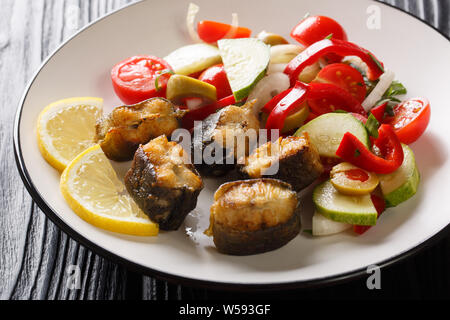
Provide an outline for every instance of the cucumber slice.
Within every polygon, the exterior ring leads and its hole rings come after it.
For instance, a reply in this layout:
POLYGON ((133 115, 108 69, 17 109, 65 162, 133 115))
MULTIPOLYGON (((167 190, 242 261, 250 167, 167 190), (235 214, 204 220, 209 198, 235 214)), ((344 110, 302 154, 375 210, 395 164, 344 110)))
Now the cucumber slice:
POLYGON ((315 145, 319 152, 320 156, 327 157, 337 158, 336 152, 345 133, 349 132, 356 136, 368 149, 370 144, 369 136, 362 122, 358 120, 350 114, 338 113, 329 113, 318 117, 305 125, 298 130, 295 135, 300 136, 306 132, 308 133, 311 143, 315 145))
POLYGON ((324 217, 321 213, 315 212, 312 219, 312 232, 313 236, 325 236, 339 233, 344 231, 352 227, 353 225, 334 221, 324 217))
POLYGON ((185 75, 189 75, 201 71, 221 62, 221 57, 219 51, 215 46, 204 44, 194 44, 179 48, 163 59, 172 67, 172 69, 176 74, 185 75))
POLYGON ((407 145, 402 145, 404 153, 404 160, 401 167, 391 174, 383 175, 379 175, 381 189, 387 206, 392 207, 396 206, 412 197, 417 191, 420 180, 420 175, 415 160, 413 151, 407 145))
POLYGON ((313 200, 317 210, 320 213, 326 218, 335 221, 355 225, 375 225, 377 221, 377 212, 371 200, 370 195, 358 196, 351 196, 340 194, 333 186, 329 180, 315 187, 313 195, 313 200))
POLYGON ((225 70, 236 101, 239 102, 248 96, 251 90, 256 84, 260 80, 264 77, 270 60, 270 48, 265 43, 258 39, 254 38, 246 38, 242 39, 225 39, 218 41, 218 46, 224 65, 225 70))

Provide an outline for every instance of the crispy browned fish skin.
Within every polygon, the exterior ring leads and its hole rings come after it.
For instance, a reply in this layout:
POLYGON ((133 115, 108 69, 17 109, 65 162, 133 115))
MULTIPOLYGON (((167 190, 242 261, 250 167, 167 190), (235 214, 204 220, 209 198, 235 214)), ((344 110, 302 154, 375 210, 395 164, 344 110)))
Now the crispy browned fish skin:
POLYGON ((279 179, 290 184, 297 193, 308 186, 323 174, 323 169, 317 149, 311 144, 308 135, 303 136, 299 137, 290 136, 282 139, 282 144, 290 144, 294 146, 286 152, 282 152, 278 162, 279 166, 277 173, 274 175, 264 175, 264 171, 262 173, 250 173, 247 171, 249 163, 256 160, 252 156, 256 154, 260 150, 268 145, 268 144, 263 145, 253 151, 251 155, 245 160, 245 164, 238 165, 238 168, 243 178, 248 179, 252 179, 264 177, 279 179))
POLYGON ((97 138, 105 154, 109 159, 117 161, 127 161, 132 159, 135 152, 140 144, 144 144, 152 139, 162 135, 170 136, 174 131, 180 127, 180 120, 185 113, 180 111, 168 100, 161 98, 153 98, 132 106, 122 106, 114 109, 112 113, 97 122, 97 138))
MULTIPOLYGON (((259 119, 254 115, 253 110, 254 101, 250 101, 241 107, 232 105, 224 108, 209 116, 195 127, 193 136, 191 153, 193 157, 197 153, 203 154, 206 148, 214 146, 216 136, 224 137, 223 132, 229 132, 231 136, 240 137, 246 132, 250 130, 255 130, 256 136, 256 140, 260 126, 259 119)), ((215 163, 209 164, 205 163, 202 155, 200 163, 193 161, 200 172, 206 176, 220 176, 224 175, 235 168, 237 163, 236 154, 236 150, 224 148, 222 148, 222 158, 215 163)), ((248 139, 246 144, 256 143, 258 141, 250 141, 248 139)), ((235 143, 236 147, 241 147, 237 141, 235 143)), ((212 156, 215 157, 214 147, 213 149, 212 156)))
MULTIPOLYGON (((159 224, 160 229, 168 231, 172 230, 176 230, 180 227, 188 213, 192 211, 196 206, 198 197, 203 187, 203 182, 200 188, 192 190, 186 187, 171 188, 158 184, 158 178, 156 174, 156 168, 154 164, 150 162, 142 146, 140 146, 135 155, 131 168, 125 176, 125 184, 128 191, 140 208, 149 216, 151 220, 159 224)), ((201 181, 201 177, 192 165, 186 164, 187 168, 197 175, 201 181)))
MULTIPOLYGON (((232 226, 220 223, 211 217, 210 235, 212 235, 215 244, 219 252, 230 255, 244 256, 263 253, 277 249, 285 245, 293 239, 299 234, 301 227, 300 207, 296 193, 292 190, 290 185, 279 180, 271 179, 255 179, 253 180, 237 181, 225 184, 220 188, 231 188, 236 185, 242 183, 254 183, 260 181, 266 183, 271 183, 276 184, 285 189, 292 191, 292 196, 297 199, 297 205, 287 220, 276 225, 268 227, 264 226, 257 230, 246 230, 241 227, 232 226)), ((249 208, 251 211, 251 199, 249 199, 249 208)))

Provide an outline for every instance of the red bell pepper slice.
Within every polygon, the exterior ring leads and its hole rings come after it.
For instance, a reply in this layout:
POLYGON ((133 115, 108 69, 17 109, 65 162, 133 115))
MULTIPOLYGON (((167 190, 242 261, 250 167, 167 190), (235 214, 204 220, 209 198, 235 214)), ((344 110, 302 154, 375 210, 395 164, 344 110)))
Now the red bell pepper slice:
MULTIPOLYGON (((374 194, 371 194, 371 199, 377 212, 379 218, 384 211, 385 211, 386 205, 384 199, 374 194)), ((360 235, 364 233, 371 228, 371 226, 367 226, 355 225, 353 227, 354 232, 360 235)))
POLYGON ((195 121, 201 121, 205 119, 210 115, 214 113, 220 109, 236 103, 235 99, 233 95, 231 95, 220 100, 214 103, 200 108, 195 110, 190 111, 183 117, 182 122, 182 127, 189 130, 193 128, 195 121))
POLYGON ((369 51, 353 43, 342 40, 335 39, 325 39, 317 42, 308 47, 289 63, 284 71, 289 76, 291 81, 291 85, 294 85, 300 74, 306 67, 315 63, 323 56, 330 53, 335 53, 344 56, 358 56, 368 65, 367 77, 371 80, 377 80, 384 72, 384 68, 382 63, 369 51))
MULTIPOLYGON (((308 94, 308 99, 323 99, 325 98, 331 101, 336 101, 339 106, 346 111, 360 114, 364 116, 368 116, 366 112, 359 101, 348 92, 348 91, 330 83, 309 83, 310 90, 308 94)), ((330 110, 326 112, 323 110, 311 110, 315 113, 320 115, 329 112, 336 111, 334 110, 330 110)))
POLYGON ((278 102, 271 112, 267 120, 266 127, 267 130, 276 129, 280 130, 284 127, 284 123, 286 118, 294 109, 302 104, 306 99, 307 95, 309 91, 309 86, 299 81, 297 81, 292 89, 289 89, 288 93, 278 102))
POLYGON ((291 92, 291 89, 288 89, 280 93, 274 97, 263 107, 262 111, 267 114, 270 114, 272 111, 283 98, 286 97, 287 94, 291 92))
POLYGON ((377 147, 382 157, 380 157, 371 152, 359 139, 352 134, 348 132, 345 134, 336 152, 336 155, 348 162, 363 169, 379 174, 386 174, 391 173, 398 169, 402 164, 404 158, 403 149, 399 140, 394 131, 390 125, 382 124, 378 130, 379 136, 374 142, 374 146, 377 147))
POLYGON ((375 107, 370 111, 377 120, 378 122, 383 123, 384 121, 385 114, 387 105, 388 105, 388 101, 384 103, 379 105, 375 107))

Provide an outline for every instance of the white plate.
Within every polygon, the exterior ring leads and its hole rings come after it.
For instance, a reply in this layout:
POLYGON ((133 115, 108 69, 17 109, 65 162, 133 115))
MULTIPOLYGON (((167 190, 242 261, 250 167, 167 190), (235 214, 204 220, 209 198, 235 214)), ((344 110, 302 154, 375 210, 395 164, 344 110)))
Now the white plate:
MULTIPOLYGON (((91 25, 62 46, 43 66, 30 85, 18 112, 15 130, 15 147, 19 168, 29 191, 45 213, 74 238, 103 255, 148 273, 192 283, 233 287, 254 286, 261 288, 314 285, 363 274, 366 267, 373 264, 384 265, 407 255, 439 233, 450 223, 450 208, 443 200, 450 194, 449 129, 448 85, 450 81, 450 43, 445 37, 413 17, 380 3, 374 4, 381 9, 381 30, 369 30, 366 25, 368 6, 375 2, 356 0, 338 1, 315 0, 303 1, 279 1, 241 0, 220 1, 195 0, 201 7, 199 18, 223 21, 230 21, 232 12, 239 13, 241 23, 257 32, 267 30, 288 37, 291 29, 307 12, 331 16, 343 24, 351 40, 372 51, 391 69, 409 90, 409 96, 426 96, 432 104, 432 119, 426 134, 417 142, 412 145, 422 177, 419 191, 415 197, 394 209, 389 209, 382 217, 377 225, 361 237, 348 233, 322 238, 313 238, 303 233, 280 250, 254 256, 236 257, 219 254, 215 249, 211 240, 202 234, 207 225, 212 196, 219 182, 208 180, 207 187, 200 196, 198 208, 187 219, 185 225, 177 232, 163 233, 156 238, 142 238, 120 235, 98 229, 81 220, 68 206, 59 192, 59 175, 40 156, 35 137, 36 120, 43 107, 56 100, 76 96, 97 96, 105 98, 107 111, 121 104, 113 92, 109 76, 110 69, 117 62, 132 55, 149 54, 163 57, 178 47, 189 43, 184 22, 189 1, 145 1, 125 8, 91 25)), ((304 207, 311 206, 306 200, 304 207)))

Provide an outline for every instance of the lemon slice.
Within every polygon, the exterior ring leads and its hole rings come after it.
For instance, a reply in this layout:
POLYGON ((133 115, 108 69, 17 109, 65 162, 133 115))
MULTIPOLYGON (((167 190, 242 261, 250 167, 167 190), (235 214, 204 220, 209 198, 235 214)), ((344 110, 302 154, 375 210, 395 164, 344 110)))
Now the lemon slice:
POLYGON ((59 171, 63 171, 68 164, 80 153, 90 147, 96 144, 95 140, 96 122, 102 115, 103 100, 99 98, 83 97, 78 98, 72 98, 58 101, 51 104, 42 111, 39 117, 37 127, 37 136, 39 148, 43 156, 49 164, 59 171))
POLYGON ((60 187, 63 195, 69 205, 74 211, 78 215, 87 222, 97 227, 110 231, 126 234, 140 236, 157 236, 159 229, 158 225, 152 222, 137 205, 127 192, 124 183, 118 177, 110 162, 106 157, 99 145, 95 145, 82 153, 71 162, 64 171, 61 177, 60 187))

